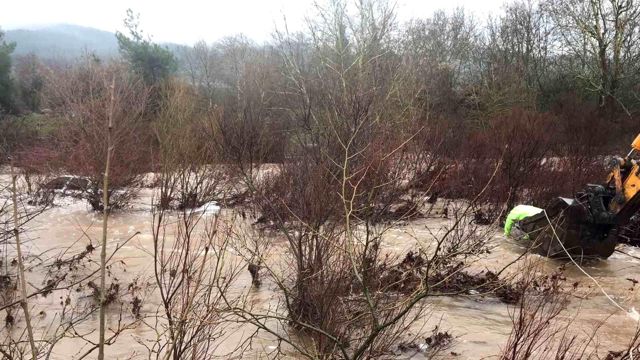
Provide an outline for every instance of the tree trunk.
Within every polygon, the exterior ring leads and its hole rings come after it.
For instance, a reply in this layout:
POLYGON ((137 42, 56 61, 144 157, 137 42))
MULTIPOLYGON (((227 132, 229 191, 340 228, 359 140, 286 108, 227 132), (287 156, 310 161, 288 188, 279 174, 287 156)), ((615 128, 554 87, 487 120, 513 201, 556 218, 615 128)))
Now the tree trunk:
POLYGON ((12 190, 13 213, 14 225, 13 231, 15 236, 18 264, 18 274, 20 282, 20 294, 21 298, 20 303, 24 313, 26 326, 33 360, 36 360, 37 356, 37 350, 35 344, 29 311, 27 299, 26 283, 24 267, 22 256, 21 243, 20 239, 19 224, 17 201, 17 188, 16 184, 17 176, 15 173, 15 168, 11 164, 12 190))
POLYGON ((111 135, 113 124, 113 113, 115 82, 115 77, 111 85, 111 98, 109 108, 107 139, 107 149, 106 162, 103 183, 103 223, 102 242, 100 260, 100 286, 99 339, 99 347, 98 360, 104 360, 104 351, 106 324, 105 320, 106 312, 106 257, 107 238, 109 207, 109 198, 108 194, 109 184, 109 171, 111 156, 113 150, 111 142, 111 135))

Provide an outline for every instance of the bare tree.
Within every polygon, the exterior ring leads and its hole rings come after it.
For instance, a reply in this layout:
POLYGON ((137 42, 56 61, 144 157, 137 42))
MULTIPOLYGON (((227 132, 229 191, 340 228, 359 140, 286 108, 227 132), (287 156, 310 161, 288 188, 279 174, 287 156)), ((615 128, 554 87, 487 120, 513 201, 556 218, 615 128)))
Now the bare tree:
POLYGON ((102 192, 103 184, 103 172, 106 166, 108 118, 112 113, 112 134, 111 138, 113 150, 110 174, 111 178, 107 195, 112 209, 124 206, 135 194, 135 186, 139 184, 142 173, 149 170, 150 161, 149 130, 144 118, 149 91, 140 80, 132 76, 125 68, 118 64, 103 65, 88 60, 71 69, 54 72, 47 92, 49 105, 63 117, 55 149, 59 155, 58 168, 62 171, 87 178, 88 182, 83 194, 93 209, 100 211, 104 209, 102 192), (113 105, 111 105, 110 85, 115 78, 115 88, 113 94, 113 105))
MULTIPOLYGON (((309 48, 302 46, 300 37, 283 32, 279 34, 279 49, 284 62, 283 72, 290 95, 286 109, 292 123, 291 140, 284 159, 272 174, 263 174, 262 181, 247 185, 262 216, 260 220, 270 222, 280 235, 285 237, 288 251, 282 263, 259 256, 266 281, 273 282, 279 291, 278 303, 264 309, 228 304, 239 318, 293 348, 296 353, 309 359, 324 358, 358 359, 378 357, 389 352, 395 342, 402 338, 413 321, 423 321, 428 298, 433 291, 465 268, 466 261, 483 252, 484 241, 468 226, 470 205, 455 213, 451 225, 405 257, 387 253, 383 249, 385 233, 395 220, 401 220, 420 207, 421 202, 399 211, 397 217, 389 216, 407 194, 420 165, 428 163, 428 159, 408 152, 408 144, 423 131, 408 126, 414 118, 416 97, 398 96, 410 74, 402 71, 401 62, 393 53, 395 28, 393 7, 384 2, 359 2, 352 9, 346 2, 334 1, 324 7, 318 6, 318 20, 309 23, 309 48)), ((250 304, 250 293, 243 303, 250 304)), ((256 254, 250 247, 246 253, 256 254)))
POLYGON ((157 176, 161 184, 159 205, 166 209, 174 209, 197 208, 213 201, 221 201, 230 188, 231 176, 227 166, 221 163, 222 157, 217 151, 215 139, 217 124, 221 115, 219 109, 200 104, 197 95, 186 85, 177 82, 164 84, 163 97, 154 129, 158 145, 158 167, 160 172, 157 176))
POLYGON ((110 166, 112 159, 112 155, 114 148, 112 142, 113 119, 115 100, 115 76, 111 82, 107 120, 106 156, 104 173, 102 181, 103 185, 102 194, 103 213, 102 236, 100 259, 100 288, 99 304, 100 308, 99 315, 99 337, 98 360, 104 360, 104 353, 106 326, 106 299, 107 295, 106 280, 106 254, 108 234, 109 199, 108 193, 109 189, 109 180, 110 166))
POLYGON ((28 334, 28 338, 31 350, 31 358, 35 360, 38 356, 38 351, 36 347, 34 337, 30 314, 29 311, 29 305, 27 301, 27 291, 25 275, 25 269, 23 261, 22 245, 20 239, 20 231, 18 227, 20 225, 18 208, 17 179, 17 175, 12 165, 12 192, 13 214, 13 221, 14 227, 13 234, 15 239, 18 264, 18 274, 20 282, 20 302, 23 312, 28 334))
POLYGON ((557 34, 563 45, 562 51, 575 58, 577 62, 573 69, 578 77, 586 84, 586 88, 596 94, 600 100, 600 105, 608 111, 612 111, 615 105, 621 105, 624 109, 626 105, 621 97, 621 91, 624 86, 628 86, 628 81, 632 81, 638 65, 638 27, 640 23, 640 6, 635 0, 591 0, 587 1, 565 0, 545 2, 545 7, 552 16, 556 26, 557 34))
MULTIPOLYGON (((405 26, 401 39, 402 45, 402 52, 407 70, 419 84, 420 98, 428 112, 423 115, 447 114, 455 113, 468 85, 476 83, 480 74, 474 60, 474 52, 478 49, 480 37, 480 30, 477 23, 470 14, 461 7, 452 12, 437 11, 427 19, 414 19, 405 26)), ((410 77, 404 86, 411 86, 410 77)))
MULTIPOLYGON (((216 209, 207 209, 203 212, 198 212, 191 208, 184 208, 177 213, 172 213, 162 206, 155 206, 153 213, 153 243, 154 279, 161 301, 161 305, 156 314, 145 322, 149 328, 156 332, 156 341, 139 341, 148 349, 150 357, 154 356, 159 359, 207 358, 216 355, 229 356, 236 351, 241 351, 242 344, 225 351, 219 349, 231 325, 225 321, 228 305, 224 300, 234 303, 232 289, 240 270, 240 262, 229 253, 228 249, 235 222, 220 219, 216 209)), ((173 181, 162 181, 160 193, 173 192, 162 188, 169 186, 179 186, 173 181)), ((162 176, 177 176, 172 171, 162 176)))
POLYGON ((223 76, 221 68, 221 52, 215 47, 211 47, 201 40, 191 48, 184 49, 182 55, 184 66, 191 83, 207 101, 210 105, 216 100, 216 96, 218 92, 218 88, 222 85, 221 81, 223 76))

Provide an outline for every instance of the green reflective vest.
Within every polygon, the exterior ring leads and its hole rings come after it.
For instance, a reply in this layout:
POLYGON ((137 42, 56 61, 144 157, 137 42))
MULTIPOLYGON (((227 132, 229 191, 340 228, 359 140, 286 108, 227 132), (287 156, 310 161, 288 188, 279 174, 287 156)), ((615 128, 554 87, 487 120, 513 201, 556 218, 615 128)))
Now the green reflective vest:
POLYGON ((533 206, 525 205, 518 205, 511 210, 506 219, 504 227, 504 232, 505 236, 509 236, 515 223, 525 218, 536 215, 544 210, 533 206))

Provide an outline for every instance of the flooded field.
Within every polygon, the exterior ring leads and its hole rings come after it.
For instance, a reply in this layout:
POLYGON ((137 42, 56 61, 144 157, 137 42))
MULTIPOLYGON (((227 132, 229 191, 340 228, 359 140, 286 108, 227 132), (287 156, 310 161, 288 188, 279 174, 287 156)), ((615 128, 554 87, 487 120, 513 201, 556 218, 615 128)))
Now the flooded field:
MULTIPOLYGON (((139 289, 136 294, 142 301, 141 316, 143 320, 121 334, 108 349, 109 358, 149 358, 149 353, 145 345, 153 342, 163 324, 155 321, 151 315, 161 311, 161 299, 151 285, 153 281, 152 190, 144 189, 130 209, 114 212, 109 221, 109 240, 108 253, 118 250, 111 261, 109 282, 118 282, 122 290, 134 282, 139 289)), ((429 316, 424 322, 414 324, 416 333, 429 332, 435 325, 454 336, 453 344, 442 356, 446 358, 473 359, 496 357, 506 342, 512 327, 513 308, 490 296, 468 294, 454 297, 432 297, 427 299, 429 316)), ((590 334, 601 325, 594 342, 605 356, 607 351, 622 348, 632 337, 638 324, 609 300, 593 281, 572 264, 533 255, 528 256, 541 263, 542 269, 551 273, 564 265, 567 286, 576 283, 568 308, 561 316, 561 321, 573 321, 572 330, 582 336, 590 334)), ((28 254, 41 254, 39 258, 29 257, 26 266, 35 265, 46 259, 63 258, 62 253, 77 254, 91 245, 97 249, 101 234, 101 214, 90 211, 85 202, 62 197, 56 206, 45 211, 29 224, 24 241, 28 254)), ((616 252, 609 260, 587 263, 583 267, 618 304, 627 309, 638 305, 638 287, 633 280, 640 280, 640 260, 633 257, 640 255, 640 250, 621 245, 620 249, 626 253, 616 252)), ((56 324, 56 317, 72 305, 77 309, 90 305, 93 300, 86 287, 63 290, 30 299, 37 332, 52 334, 51 324, 56 324)), ((432 233, 438 231, 450 221, 437 216, 414 220, 389 229, 382 244, 382 253, 403 254, 430 241, 432 233)), ((487 229, 491 251, 471 266, 475 270, 497 270, 519 258, 525 250, 523 246, 502 236, 500 229, 487 229)), ((50 359, 79 358, 92 347, 79 337, 97 338, 98 313, 94 312, 74 329, 67 329, 65 337, 53 349, 50 359)), ((254 307, 266 309, 275 304, 279 296, 274 284, 267 277, 260 288, 252 288, 250 275, 241 259, 230 253, 230 262, 242 268, 230 291, 245 294, 254 307)), ((222 356, 242 342, 252 330, 249 325, 227 325, 221 347, 215 351, 222 356)), ((272 337, 261 332, 240 358, 265 358, 279 343, 272 337)), ((134 319, 130 310, 132 297, 126 296, 110 305, 109 328, 134 319)), ((69 272, 69 276, 81 277, 97 268, 99 251, 94 249, 85 264, 69 272)), ((42 288, 49 276, 40 268, 35 268, 26 275, 32 288, 42 288)), ((285 241, 273 236, 272 259, 279 259, 287 250, 285 241)), ((3 329, 3 336, 17 337, 25 330, 19 323, 12 327, 3 329)), ((424 358, 420 352, 398 353, 398 358, 424 358)), ((220 221, 230 221, 232 210, 222 209, 220 221)), ((13 250, 5 245, 1 251, 11 254, 13 250)), ((509 271, 516 272, 518 264, 509 271)))

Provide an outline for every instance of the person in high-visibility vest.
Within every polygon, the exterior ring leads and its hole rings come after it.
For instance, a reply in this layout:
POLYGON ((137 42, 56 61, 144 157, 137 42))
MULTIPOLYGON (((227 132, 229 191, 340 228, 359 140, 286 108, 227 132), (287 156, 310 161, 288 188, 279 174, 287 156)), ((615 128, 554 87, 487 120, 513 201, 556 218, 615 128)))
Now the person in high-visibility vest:
POLYGON ((543 209, 528 205, 518 205, 511 210, 508 215, 505 222, 504 229, 504 236, 510 236, 514 225, 519 221, 524 219, 541 213, 543 209))

